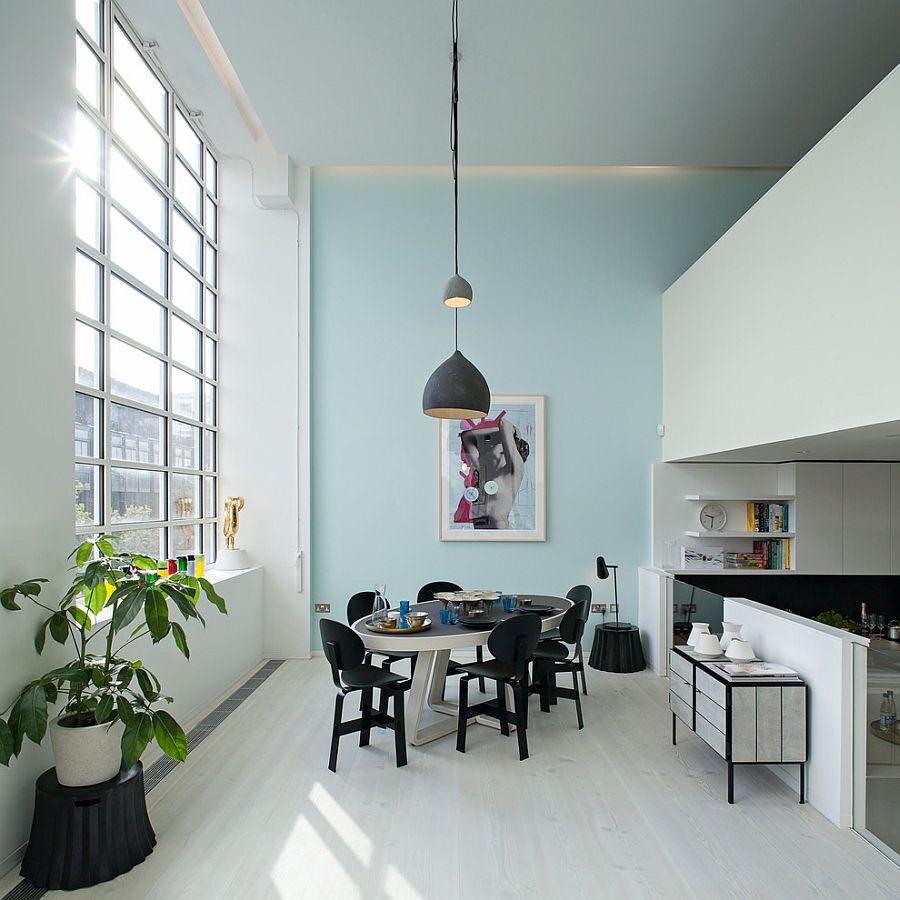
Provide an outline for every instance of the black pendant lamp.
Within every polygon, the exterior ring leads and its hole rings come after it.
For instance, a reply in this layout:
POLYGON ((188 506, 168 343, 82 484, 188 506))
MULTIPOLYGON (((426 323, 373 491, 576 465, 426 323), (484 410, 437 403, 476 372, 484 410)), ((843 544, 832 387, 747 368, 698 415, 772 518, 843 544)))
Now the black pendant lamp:
POLYGON ((487 415, 490 407, 490 389, 482 374, 458 349, 458 310, 471 304, 473 293, 470 283, 459 274, 458 265, 458 0, 453 0, 451 16, 452 28, 452 58, 450 140, 454 196, 454 249, 455 271, 444 288, 443 303, 454 310, 455 324, 455 352, 438 367, 428 379, 423 394, 423 412, 432 417, 449 419, 482 417, 487 415))

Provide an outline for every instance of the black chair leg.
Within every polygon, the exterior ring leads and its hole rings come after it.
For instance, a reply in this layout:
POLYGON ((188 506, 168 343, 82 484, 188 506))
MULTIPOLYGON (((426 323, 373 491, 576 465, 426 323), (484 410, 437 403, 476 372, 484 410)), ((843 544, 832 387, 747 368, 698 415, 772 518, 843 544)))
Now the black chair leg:
POLYGON ((343 693, 337 693, 335 700, 335 704, 332 735, 331 747, 328 767, 332 772, 336 772, 336 767, 340 734, 340 729, 344 697, 343 693))
POLYGON ((522 684, 516 684, 513 689, 517 724, 516 734, 517 734, 520 761, 528 758, 528 750, 526 734, 525 717, 523 712, 527 699, 524 693, 524 688, 522 684))
POLYGON ((468 715, 468 677, 461 677, 459 684, 459 702, 458 717, 457 740, 457 750, 462 753, 466 753, 466 738, 468 715))
MULTIPOLYGON (((578 674, 576 670, 573 670, 573 676, 574 696, 579 730, 582 730, 584 726, 582 712, 581 702, 578 683, 578 674)), ((584 673, 582 669, 582 678, 584 677, 584 673)))
POLYGON ((540 708, 542 712, 550 712, 550 681, 549 664, 544 661, 540 661, 537 665, 539 666, 537 679, 540 685, 540 708))
POLYGON ((558 697, 556 692, 557 682, 557 675, 555 666, 551 663, 548 662, 547 666, 548 676, 548 696, 549 704, 553 706, 558 704, 558 697))
POLYGON ((580 642, 578 648, 578 658, 580 666, 582 687, 583 694, 588 696, 588 690, 587 690, 583 657, 583 652, 580 642))
POLYGON ((501 714, 499 719, 501 734, 508 737, 510 733, 507 715, 507 710, 505 692, 505 683, 500 680, 496 680, 498 706, 501 714))
POLYGON ((393 703, 396 763, 397 767, 404 767, 407 763, 407 755, 405 731, 405 697, 403 691, 398 690, 393 692, 393 703))
POLYGON ((530 691, 530 682, 527 667, 526 669, 524 679, 524 698, 523 721, 523 725, 526 729, 528 726, 529 707, 530 691))
MULTIPOLYGON (((476 647, 476 659, 478 663, 482 663, 484 660, 483 646, 480 645, 476 647)), ((479 676, 478 681, 479 689, 481 693, 486 693, 485 679, 479 676)))
POLYGON ((364 720, 368 719, 370 721, 360 730, 359 743, 359 747, 364 747, 369 745, 371 730, 371 723, 373 692, 373 688, 366 688, 362 691, 361 702, 361 713, 364 720))
MULTIPOLYGON (((386 715, 388 710, 389 691, 380 688, 379 707, 379 712, 386 715)), ((382 663, 381 668, 386 671, 390 671, 391 664, 391 660, 387 659, 382 663)))

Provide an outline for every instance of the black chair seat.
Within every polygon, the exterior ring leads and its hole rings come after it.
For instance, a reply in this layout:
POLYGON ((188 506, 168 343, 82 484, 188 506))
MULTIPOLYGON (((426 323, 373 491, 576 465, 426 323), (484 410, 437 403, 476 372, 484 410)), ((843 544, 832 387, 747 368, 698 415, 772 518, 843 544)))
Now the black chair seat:
POLYGON ((456 672, 493 680, 511 678, 516 675, 516 668, 514 663, 506 663, 496 659, 492 659, 482 662, 469 663, 463 664, 457 663, 456 672))
POLYGON ((543 640, 538 645, 534 653, 534 658, 546 659, 556 661, 561 661, 567 658, 569 654, 568 648, 562 643, 552 640, 543 640))
POLYGON ((379 651, 372 651, 379 655, 383 655, 390 660, 413 659, 417 657, 419 651, 385 651, 377 650, 379 651))
POLYGON ((353 689, 368 688, 378 688, 399 683, 409 679, 385 669, 364 663, 351 669, 342 670, 341 676, 344 684, 353 689))
POLYGON ((550 630, 542 633, 542 640, 559 640, 561 637, 558 627, 554 629, 550 630))

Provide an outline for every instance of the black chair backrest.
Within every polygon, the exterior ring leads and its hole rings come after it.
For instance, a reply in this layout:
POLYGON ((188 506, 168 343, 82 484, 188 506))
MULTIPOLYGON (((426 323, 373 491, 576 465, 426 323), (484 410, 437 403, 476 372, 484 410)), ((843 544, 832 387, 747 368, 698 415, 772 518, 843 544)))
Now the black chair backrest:
POLYGON ((567 599, 571 600, 577 604, 580 601, 585 600, 585 605, 583 611, 583 621, 586 622, 590 612, 590 606, 592 598, 592 591, 590 586, 582 584, 575 586, 568 591, 566 595, 567 599))
POLYGON ((434 593, 441 592, 449 592, 463 590, 460 586, 450 582, 437 581, 425 584, 418 592, 416 604, 434 600, 434 593))
POLYGON ((533 655, 540 638, 542 623, 539 616, 533 613, 523 613, 503 621, 494 627, 488 641, 488 650, 500 662, 516 665, 516 678, 524 677, 526 664, 533 655))
POLYGON ((375 597, 375 591, 363 591, 355 594, 348 600, 346 616, 348 624, 352 624, 365 616, 372 614, 375 597))
POLYGON ((585 611, 589 604, 585 599, 577 602, 565 612, 559 626, 560 637, 566 644, 576 644, 580 642, 584 631, 587 615, 585 611))
POLYGON ((329 619, 321 619, 319 623, 320 634, 325 655, 331 666, 333 676, 336 686, 341 687, 339 672, 343 670, 354 668, 362 664, 365 658, 365 647, 360 636, 345 624, 329 619))

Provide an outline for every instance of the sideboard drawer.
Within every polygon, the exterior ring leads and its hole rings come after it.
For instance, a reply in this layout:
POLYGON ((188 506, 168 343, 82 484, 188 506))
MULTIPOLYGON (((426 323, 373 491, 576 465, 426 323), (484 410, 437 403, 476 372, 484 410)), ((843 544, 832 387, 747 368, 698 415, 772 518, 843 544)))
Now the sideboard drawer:
POLYGON ((690 728, 693 729, 693 715, 691 706, 683 701, 675 694, 670 691, 669 696, 669 705, 672 712, 690 728))
POLYGON ((669 654, 669 669, 682 677, 682 679, 690 684, 693 682, 693 673, 694 667, 692 663, 674 651, 670 649, 669 654))
POLYGON ((725 707, 726 685, 713 677, 698 667, 695 673, 695 685, 696 689, 724 710, 725 707))
POLYGON ((693 704, 693 690, 692 686, 673 670, 669 673, 670 690, 686 703, 690 706, 693 704))
POLYGON ((724 734, 726 731, 726 711, 720 706, 712 701, 704 694, 697 691, 696 696, 695 707, 698 714, 703 716, 705 720, 714 725, 716 729, 724 734))
POLYGON ((725 735, 716 728, 702 716, 698 714, 696 717, 695 732, 699 736, 722 757, 726 759, 725 739, 725 735))

